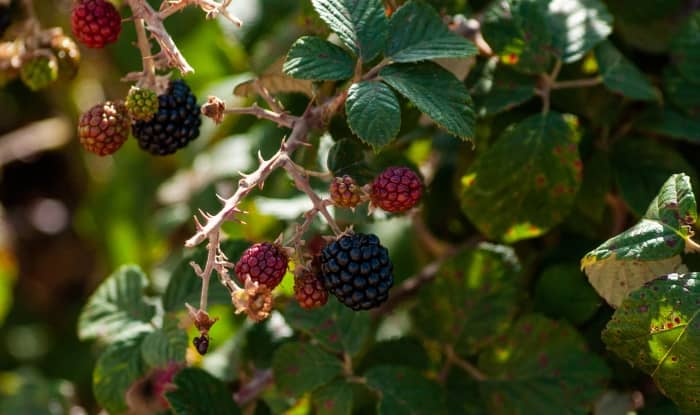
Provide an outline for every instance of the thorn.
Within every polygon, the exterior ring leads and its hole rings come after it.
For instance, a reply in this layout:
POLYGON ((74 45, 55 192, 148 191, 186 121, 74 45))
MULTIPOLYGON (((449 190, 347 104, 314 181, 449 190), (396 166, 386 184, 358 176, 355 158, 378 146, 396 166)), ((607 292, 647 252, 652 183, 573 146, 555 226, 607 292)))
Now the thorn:
POLYGON ((258 159, 258 160, 261 164, 264 163, 265 163, 265 161, 262 155, 260 150, 258 150, 258 155, 257 153, 258 159))
POLYGON ((203 209, 198 209, 199 214, 203 217, 208 220, 212 217, 212 215, 202 210, 203 209))
POLYGON ((236 172, 244 179, 246 179, 251 175, 242 172, 240 171, 236 172))
POLYGON ((225 203, 227 199, 217 193, 216 194, 217 199, 223 203, 225 203))
POLYGON ((198 230, 196 231, 200 231, 204 228, 203 227, 199 220, 197 216, 195 215, 193 217, 195 224, 195 228, 198 230))

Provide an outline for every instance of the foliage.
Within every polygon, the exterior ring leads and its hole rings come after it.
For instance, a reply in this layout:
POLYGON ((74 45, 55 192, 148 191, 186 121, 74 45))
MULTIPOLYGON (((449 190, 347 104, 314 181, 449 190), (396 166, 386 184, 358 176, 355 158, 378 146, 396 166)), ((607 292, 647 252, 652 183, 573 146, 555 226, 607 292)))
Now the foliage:
POLYGON ((126 96, 129 84, 157 88, 178 70, 198 97, 205 117, 199 137, 175 155, 161 158, 145 154, 131 137, 115 155, 104 158, 61 144, 58 165, 27 176, 24 163, 0 154, 0 355, 8 358, 0 370, 0 413, 52 413, 81 405, 88 412, 206 414, 640 414, 699 412, 700 246, 695 241, 700 140, 700 9, 684 1, 504 0, 505 1, 397 0, 215 1, 164 2, 160 9, 142 0, 127 0, 118 5, 125 19, 120 39, 113 46, 87 55, 75 80, 58 80, 42 92, 31 92, 15 76, 34 40, 52 31, 25 32, 21 23, 40 23, 68 27, 68 16, 36 1, 37 17, 12 2, 14 22, 0 44, 0 147, 12 138, 63 134, 56 124, 73 131, 80 112, 94 105, 94 100, 126 96), (353 311, 331 296, 327 305, 309 310, 297 304, 293 280, 304 271, 319 272, 314 256, 331 240, 353 226, 354 232, 378 235, 393 264, 393 282, 387 301, 369 311, 353 311), (424 187, 421 202, 409 212, 394 214, 378 209, 371 181, 389 166, 407 166, 420 174, 424 187), (271 291, 234 272, 234 264, 250 244, 272 240, 290 260, 285 280, 271 291), (44 217, 55 217, 36 207, 43 198, 69 198, 60 191, 73 180, 72 199, 59 202, 70 212, 58 232, 41 231, 44 217), (343 209, 328 197, 328 183, 334 176, 352 175, 361 202, 355 209, 343 209), (2 53, 17 53, 10 39, 18 38, 26 51, 3 61, 2 53), (48 323, 27 324, 40 314, 48 323), (62 112, 69 116, 35 121, 62 112), (3 238, 5 227, 18 238, 3 238))

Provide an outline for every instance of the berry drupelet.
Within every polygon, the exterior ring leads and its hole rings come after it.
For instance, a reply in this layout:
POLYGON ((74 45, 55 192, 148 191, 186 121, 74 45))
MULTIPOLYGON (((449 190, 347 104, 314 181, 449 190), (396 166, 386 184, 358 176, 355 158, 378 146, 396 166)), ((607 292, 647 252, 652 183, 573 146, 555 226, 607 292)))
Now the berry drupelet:
POLYGON ((158 97, 158 110, 150 121, 136 121, 132 126, 132 132, 142 149, 154 155, 168 155, 184 147, 199 136, 199 128, 201 124, 201 114, 194 95, 187 84, 182 80, 171 81, 166 92, 158 97))
POLYGON ((388 298, 388 292, 393 284, 393 265, 390 260, 387 249, 381 245, 377 235, 356 233, 342 236, 329 244, 322 250, 320 258, 322 275, 321 279, 325 287, 338 298, 340 302, 354 310, 367 310, 378 306, 388 298))

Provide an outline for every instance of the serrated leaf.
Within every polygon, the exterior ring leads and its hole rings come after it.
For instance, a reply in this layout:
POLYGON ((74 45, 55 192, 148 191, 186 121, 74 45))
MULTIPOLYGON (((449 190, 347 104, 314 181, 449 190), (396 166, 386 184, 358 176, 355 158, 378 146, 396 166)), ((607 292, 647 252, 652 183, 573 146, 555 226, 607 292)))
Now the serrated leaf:
POLYGON ((669 100, 675 107, 684 113, 692 117, 700 117, 700 84, 691 82, 684 77, 675 69, 671 67, 667 67, 664 71, 663 76, 663 85, 669 100))
POLYGON ((471 99, 467 90, 463 83, 456 79, 453 74, 433 62, 424 62, 416 64, 396 64, 385 67, 380 72, 380 77, 393 88, 414 103, 418 109, 427 115, 435 122, 451 134, 461 138, 471 140, 473 136, 474 122, 475 118, 471 99))
POLYGON ((595 47, 595 55, 600 74, 606 87, 612 91, 633 99, 652 101, 658 100, 658 93, 646 78, 644 74, 638 69, 625 57, 608 41, 604 41, 595 47))
POLYGON ((509 243, 542 235, 554 226, 562 222, 573 206, 581 181, 581 161, 579 156, 577 131, 573 120, 555 112, 532 116, 508 128, 494 144, 478 157, 463 177, 461 198, 462 209, 479 230, 490 238, 502 240, 509 243))
POLYGON ((241 413, 239 407, 233 402, 232 392, 223 382, 201 369, 192 367, 181 369, 176 375, 173 380, 176 390, 168 391, 165 395, 175 415, 227 414, 236 415, 241 413))
POLYGON ((298 79, 311 80, 342 80, 350 78, 353 74, 354 68, 353 58, 343 49, 327 41, 314 36, 303 36, 292 44, 283 67, 284 73, 298 79))
POLYGON ((361 140, 370 145, 377 151, 392 141, 399 132, 401 121, 401 114, 399 102, 393 91, 384 83, 377 81, 364 81, 352 85, 349 89, 345 106, 348 125, 361 140))
POLYGON ((145 373, 145 367, 141 357, 140 349, 143 336, 113 343, 104 350, 98 359, 93 372, 93 391, 97 402, 111 414, 121 414, 127 410, 126 393, 132 383, 145 373))
MULTIPOLYGON (((203 268, 208 254, 206 247, 198 247, 193 254, 183 259, 178 265, 173 272, 163 297, 163 307, 166 312, 184 310, 186 302, 196 306, 199 302, 201 291, 201 279, 194 271, 190 264, 192 260, 203 268)), ((221 304, 231 304, 230 292, 214 279, 210 282, 208 298, 208 305, 221 304)), ((240 240, 226 240, 221 243, 221 249, 231 261, 236 261, 244 250, 249 246, 248 242, 240 240)))
POLYGON ((180 363, 185 361, 185 355, 188 344, 188 336, 184 329, 179 327, 179 322, 175 315, 169 314, 164 317, 163 327, 150 333, 145 336, 141 345, 141 352, 143 360, 148 367, 162 367, 172 362, 180 363))
POLYGON ((475 249, 462 250, 444 262, 438 271, 434 281, 419 291, 419 304, 412 309, 417 331, 425 336, 442 344, 452 345, 457 352, 464 355, 474 354, 507 329, 517 309, 517 288, 516 277, 521 269, 512 248, 482 243, 475 249), (436 320, 437 315, 442 317, 436 320))
POLYGON ((698 393, 700 382, 696 368, 700 366, 700 279, 700 272, 686 274, 670 274, 653 280, 632 292, 622 303, 603 332, 602 339, 609 349, 651 376, 661 391, 672 399, 684 413, 700 413, 700 401, 698 393))
POLYGON ((78 335, 81 340, 97 338, 106 342, 132 337, 144 332, 152 330, 150 323, 155 314, 155 307, 144 302, 144 290, 149 281, 139 267, 131 265, 121 267, 104 280, 88 300, 79 317, 78 326, 78 335))
POLYGON ((581 264, 594 288, 610 304, 615 307, 619 306, 627 294, 660 275, 676 272, 686 272, 687 268, 682 262, 681 256, 691 232, 690 227, 697 221, 697 207, 688 175, 676 174, 669 178, 649 206, 647 211, 641 221, 631 228, 611 238, 589 253, 581 260, 581 264))
POLYGON ((668 107, 662 108, 651 108, 643 112, 633 125, 637 130, 648 133, 661 135, 676 139, 688 141, 695 144, 700 144, 700 119, 696 118, 691 118, 668 107))
POLYGON ((564 318, 573 324, 579 325, 590 319, 599 308, 602 302, 600 298, 588 282, 585 276, 575 263, 561 263, 546 267, 539 277, 535 286, 534 298, 536 310, 541 311, 554 318, 564 318))
POLYGON ((700 84, 700 12, 695 11, 688 19, 672 39, 670 52, 675 66, 685 78, 696 84, 700 84))
POLYGON ((440 58, 455 58, 472 56, 478 52, 475 45, 461 36, 449 30, 433 7, 421 1, 411 0, 405 4, 393 13, 389 22, 389 29, 385 52, 385 57, 395 62, 412 62, 440 58))
POLYGON ((548 21, 553 37, 553 45, 563 63, 570 63, 579 60, 583 55, 608 36, 612 31, 613 18, 602 1, 598 0, 550 0, 547 11, 548 21))
POLYGON ((535 95, 536 83, 536 78, 519 73, 504 65, 493 60, 486 63, 480 79, 471 91, 473 96, 477 115, 481 117, 496 114, 513 108, 518 105, 523 103, 531 98, 535 95))
POLYGON ((301 309, 295 301, 288 305, 284 311, 285 320, 293 328, 304 332, 310 335, 324 348, 338 352, 347 352, 352 355, 356 354, 366 342, 370 333, 370 319, 367 313, 356 312, 344 306, 332 297, 325 306, 318 309, 310 310, 301 309))
POLYGON ((547 21, 546 2, 526 1, 516 2, 494 2, 491 7, 487 10, 482 28, 482 32, 485 39, 499 57, 502 63, 510 66, 517 71, 535 75, 547 72, 550 68, 553 57, 552 48, 552 35, 547 21))
POLYGON ((336 380, 317 389, 312 393, 311 398, 312 403, 315 409, 315 413, 319 415, 351 415, 353 404, 353 394, 352 385, 342 380, 336 380))
POLYGON ((312 0, 312 4, 323 21, 336 33, 343 43, 365 62, 369 61, 376 57, 382 49, 386 40, 388 25, 381 0, 312 0))
POLYGON ((369 370, 365 375, 367 386, 376 391, 380 397, 378 405, 378 415, 438 415, 447 413, 444 392, 439 385, 427 379, 419 372, 411 368, 398 366, 377 366, 369 370))
POLYGON ((329 354, 318 347, 310 344, 298 342, 291 342, 283 345, 276 351, 273 357, 272 366, 277 387, 285 394, 294 397, 298 397, 305 393, 310 392, 322 385, 327 383, 342 373, 342 365, 339 359, 329 354))
POLYGON ((551 320, 539 315, 527 315, 520 318, 503 338, 479 355, 478 366, 487 379, 480 383, 481 394, 488 403, 491 415, 518 414, 561 415, 588 414, 595 400, 604 390, 604 386, 610 372, 601 358, 586 350, 586 343, 572 327, 566 323, 551 320))
POLYGON ((616 142, 612 150, 612 166, 616 183, 622 197, 631 210, 639 216, 644 215, 648 206, 649 200, 653 199, 660 188, 673 173, 686 173, 693 180, 697 179, 697 174, 693 166, 686 161, 681 154, 672 147, 651 139, 639 137, 628 137, 616 142))

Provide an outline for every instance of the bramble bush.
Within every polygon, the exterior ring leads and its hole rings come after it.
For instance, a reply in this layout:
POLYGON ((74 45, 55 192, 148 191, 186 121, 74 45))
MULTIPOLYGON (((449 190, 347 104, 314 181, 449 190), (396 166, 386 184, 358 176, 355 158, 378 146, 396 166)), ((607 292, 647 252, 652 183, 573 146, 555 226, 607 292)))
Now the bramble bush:
MULTIPOLYGON (((109 413, 240 414, 695 414, 700 413, 700 278, 699 245, 694 241, 700 111, 700 9, 697 2, 681 0, 433 0, 213 1, 78 0, 70 6, 72 34, 93 57, 112 52, 124 62, 137 55, 143 69, 121 67, 101 78, 104 83, 124 81, 128 88, 109 87, 105 101, 84 103, 75 119, 83 162, 97 175, 107 162, 116 170, 87 203, 81 225, 100 237, 114 267, 81 306, 76 331, 96 355, 91 384, 97 406, 109 413), (205 41, 187 35, 188 27, 208 34, 205 41)), ((8 88, 51 89, 74 78, 80 55, 66 28, 43 29, 28 0, 0 9, 14 20, 0 46, 0 79, 8 88)), ((72 404, 56 385, 45 379, 42 398, 31 405, 67 408, 72 404)), ((24 413, 31 391, 28 382, 0 406, 8 413, 24 413)))

